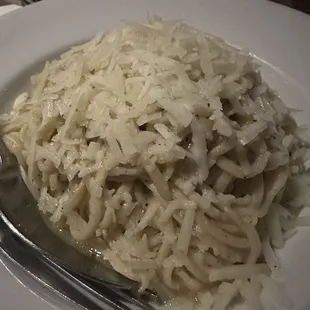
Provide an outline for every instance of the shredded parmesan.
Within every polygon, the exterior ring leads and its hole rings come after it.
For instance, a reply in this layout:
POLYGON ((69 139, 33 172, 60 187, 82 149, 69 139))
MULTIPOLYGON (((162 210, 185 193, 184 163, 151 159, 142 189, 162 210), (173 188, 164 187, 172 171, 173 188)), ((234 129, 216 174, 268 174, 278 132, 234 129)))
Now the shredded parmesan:
POLYGON ((258 68, 248 53, 229 46, 219 38, 209 36, 182 23, 161 21, 156 18, 149 23, 133 23, 104 35, 99 35, 89 42, 73 48, 58 59, 47 63, 42 72, 32 78, 32 92, 22 94, 16 99, 11 113, 0 117, 5 142, 18 159, 23 169, 27 170, 27 183, 38 198, 38 208, 50 216, 50 221, 62 223, 63 227, 73 238, 82 242, 89 239, 96 240, 103 246, 95 250, 119 272, 141 284, 141 289, 154 288, 163 296, 198 297, 203 309, 226 310, 237 296, 241 296, 253 310, 262 310, 263 306, 258 296, 261 286, 272 289, 281 296, 274 283, 268 281, 269 274, 278 275, 280 264, 272 247, 283 248, 285 240, 296 232, 295 226, 310 225, 309 216, 303 216, 293 223, 299 208, 309 203, 310 178, 304 163, 310 158, 310 136, 307 127, 297 127, 290 111, 261 78, 258 68))

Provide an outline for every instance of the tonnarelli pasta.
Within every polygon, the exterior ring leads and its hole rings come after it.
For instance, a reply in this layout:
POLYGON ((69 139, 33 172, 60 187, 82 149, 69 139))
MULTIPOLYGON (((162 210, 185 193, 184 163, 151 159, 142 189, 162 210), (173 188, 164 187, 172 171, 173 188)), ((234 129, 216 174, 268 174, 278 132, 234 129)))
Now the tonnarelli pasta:
MULTIPOLYGON (((11 114, 1 117, 5 142, 16 155, 20 163, 27 171, 28 184, 37 198, 39 209, 50 215, 51 222, 62 222, 62 229, 68 230, 74 239, 81 241, 91 238, 104 241, 98 253, 122 274, 141 283, 141 289, 152 287, 165 296, 173 297, 183 295, 198 299, 201 304, 216 310, 224 309, 239 295, 254 309, 261 309, 262 303, 257 296, 261 287, 276 288, 269 276, 279 275, 279 263, 273 251, 273 247, 282 247, 286 238, 294 234, 291 209, 302 207, 307 193, 300 184, 310 184, 304 164, 309 157, 309 138, 304 128, 298 127, 291 116, 291 112, 263 81, 257 67, 248 53, 229 46, 220 39, 206 35, 181 23, 153 20, 148 23, 132 24, 104 35, 99 35, 85 44, 74 47, 56 60, 47 62, 43 71, 32 77, 32 90, 17 97, 11 114)), ((310 221, 304 218, 298 221, 302 224, 310 221)))

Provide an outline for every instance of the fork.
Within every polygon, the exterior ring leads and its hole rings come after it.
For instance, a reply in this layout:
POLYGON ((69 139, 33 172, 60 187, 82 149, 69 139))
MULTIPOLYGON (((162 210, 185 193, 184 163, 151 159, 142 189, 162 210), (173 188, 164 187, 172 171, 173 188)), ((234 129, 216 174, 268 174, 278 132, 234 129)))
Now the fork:
POLYGON ((21 244, 10 232, 7 228, 4 222, 0 219, 0 248, 1 254, 23 270, 23 271, 49 289, 63 298, 86 310, 99 310, 108 305, 111 309, 120 310, 129 310, 129 308, 117 302, 112 301, 108 298, 100 306, 99 302, 90 296, 78 286, 74 286, 66 279, 61 275, 57 274, 52 268, 43 261, 29 249, 21 244))
MULTIPOLYGON (((85 309, 85 301, 91 298, 95 304, 108 306, 117 310, 129 310, 125 303, 137 306, 141 309, 151 309, 151 301, 160 302, 156 295, 149 291, 142 296, 138 293, 138 284, 126 278, 115 271, 110 267, 101 265, 91 257, 86 257, 68 245, 60 238, 53 234, 44 222, 37 207, 37 203, 22 178, 20 167, 14 154, 12 154, 0 136, 0 236, 2 236, 0 244, 3 253, 8 256, 20 265, 26 265, 25 269, 36 278, 43 278, 46 285, 62 295, 68 295, 74 300, 77 296, 77 290, 84 299, 80 301, 85 309), (74 293, 67 289, 71 286, 75 288, 74 293), (36 264, 30 264, 34 256, 36 264), (23 252, 18 252, 18 246, 22 248, 23 252), (61 287, 63 291, 58 292, 57 287, 61 287), (11 243, 7 241, 12 239, 16 241, 11 243), (47 274, 41 274, 46 268, 47 274), (29 255, 32 259, 26 259, 29 255)), ((100 309, 93 306, 89 309, 100 309)))
POLYGON ((137 306, 142 310, 153 309, 150 305, 146 303, 123 291, 118 288, 108 287, 103 284, 97 286, 86 279, 81 278, 77 275, 62 268, 54 262, 44 258, 36 253, 14 235, 13 236, 2 219, 0 219, 0 250, 4 256, 8 258, 25 271, 29 275, 37 280, 44 285, 64 298, 88 310, 106 309, 107 306, 114 310, 132 310, 125 303, 137 306))

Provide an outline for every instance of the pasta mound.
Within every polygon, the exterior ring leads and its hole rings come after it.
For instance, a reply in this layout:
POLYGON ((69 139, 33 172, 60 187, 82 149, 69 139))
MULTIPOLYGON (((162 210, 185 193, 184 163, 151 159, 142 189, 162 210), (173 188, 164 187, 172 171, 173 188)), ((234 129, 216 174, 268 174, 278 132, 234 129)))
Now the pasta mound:
POLYGON ((277 273, 280 265, 273 252, 274 247, 281 248, 290 229, 291 210, 304 204, 302 196, 293 194, 291 184, 295 182, 309 182, 304 165, 309 156, 309 138, 303 129, 298 127, 291 116, 291 111, 262 80, 258 67, 247 52, 238 50, 216 37, 208 36, 181 23, 154 20, 149 23, 130 24, 121 29, 102 35, 61 55, 60 59, 47 62, 43 71, 32 78, 33 85, 31 94, 24 93, 17 98, 11 113, 2 117, 5 142, 27 172, 27 182, 38 200, 39 209, 48 214, 52 223, 63 222, 73 238, 79 241, 95 238, 105 241, 106 247, 101 252, 102 258, 109 261, 115 270, 141 283, 141 289, 152 288, 169 297, 187 294, 198 298, 202 304, 212 304, 213 309, 225 309, 237 295, 241 295, 254 309, 260 309, 256 282, 267 288, 275 286, 268 275, 277 273))

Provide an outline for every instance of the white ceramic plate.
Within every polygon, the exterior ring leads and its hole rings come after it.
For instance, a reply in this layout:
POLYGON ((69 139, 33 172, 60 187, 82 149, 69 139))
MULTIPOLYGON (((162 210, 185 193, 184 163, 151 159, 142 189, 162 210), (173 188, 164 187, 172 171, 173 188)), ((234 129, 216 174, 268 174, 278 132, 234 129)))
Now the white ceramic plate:
MULTIPOLYGON (((0 94, 1 109, 6 107, 12 97, 26 85, 26 78, 43 61, 57 54, 66 47, 90 38, 99 31, 107 31, 129 20, 145 20, 147 12, 161 16, 166 19, 181 19, 200 29, 222 37, 233 45, 249 48, 262 64, 264 77, 272 87, 276 89, 287 104, 305 110, 300 115, 300 121, 305 122, 310 119, 310 96, 308 91, 310 84, 310 35, 310 16, 286 8, 263 0, 112 0, 45 0, 40 3, 21 9, 0 18, 0 94)), ((21 309, 44 310, 56 309, 73 310, 77 308, 48 291, 24 274, 10 263, 4 260, 5 267, 0 263, 0 302, 2 310, 17 310, 21 309)), ((285 269, 287 290, 294 302, 294 310, 310 310, 310 229, 304 229, 286 244, 285 249, 279 252, 285 269)))

